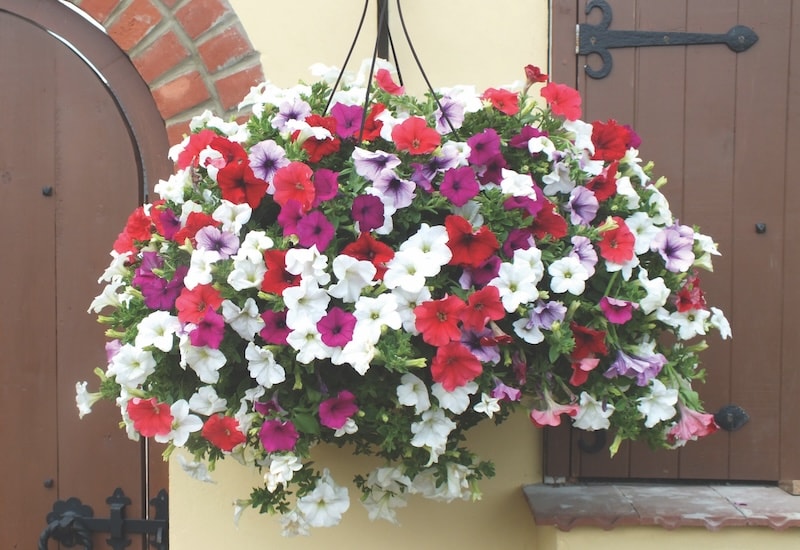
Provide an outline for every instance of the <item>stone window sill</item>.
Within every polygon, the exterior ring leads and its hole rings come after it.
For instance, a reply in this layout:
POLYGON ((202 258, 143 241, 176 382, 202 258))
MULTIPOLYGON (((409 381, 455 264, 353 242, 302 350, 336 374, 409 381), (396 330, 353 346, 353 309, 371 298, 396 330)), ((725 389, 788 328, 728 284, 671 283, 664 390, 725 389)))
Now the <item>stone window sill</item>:
POLYGON ((580 526, 592 526, 608 530, 624 526, 658 526, 668 529, 687 526, 704 527, 710 530, 717 530, 723 527, 761 526, 779 530, 800 526, 800 496, 792 496, 775 486, 759 485, 694 485, 672 484, 606 483, 585 483, 564 485, 530 485, 522 488, 537 525, 553 526, 565 532, 580 526))

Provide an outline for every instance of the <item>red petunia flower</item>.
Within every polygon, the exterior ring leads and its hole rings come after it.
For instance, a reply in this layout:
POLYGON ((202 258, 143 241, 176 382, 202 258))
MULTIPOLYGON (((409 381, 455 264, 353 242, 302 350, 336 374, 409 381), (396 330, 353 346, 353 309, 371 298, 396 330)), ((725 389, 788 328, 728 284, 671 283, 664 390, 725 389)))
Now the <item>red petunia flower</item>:
MULTIPOLYGON (((309 155, 309 161, 313 163, 319 162, 325 157, 340 150, 341 142, 336 133, 337 127, 337 122, 334 116, 323 117, 316 114, 311 114, 305 118, 305 122, 313 127, 320 127, 324 128, 330 132, 331 137, 322 139, 318 139, 312 136, 308 138, 303 142, 302 147, 309 155)), ((292 139, 296 140, 300 132, 299 130, 292 135, 292 139)))
POLYGON ((151 237, 152 219, 144 212, 144 208, 140 206, 134 210, 128 218, 124 230, 129 236, 132 239, 140 241, 149 241, 151 237))
POLYGON ((179 154, 177 158, 176 164, 179 169, 184 169, 190 166, 198 166, 199 156, 202 151, 209 146, 212 141, 219 136, 215 131, 206 128, 190 135, 186 147, 179 154))
POLYGON ((315 196, 315 188, 312 179, 313 172, 311 168, 304 163, 295 161, 278 169, 273 179, 273 184, 275 188, 274 200, 282 206, 286 205, 290 200, 295 200, 300 204, 303 212, 308 212, 314 202, 315 196))
POLYGON ((128 416, 133 423, 135 429, 144 437, 152 437, 156 435, 166 435, 171 431, 174 418, 170 411, 170 405, 166 403, 159 403, 155 397, 147 399, 143 399, 136 397, 129 399, 126 409, 128 416))
POLYGON ((677 293, 675 298, 675 302, 678 312, 684 312, 692 310, 701 310, 706 308, 706 301, 704 293, 700 287, 700 280, 696 273, 693 273, 686 278, 682 287, 677 293))
POLYGON ((573 361, 571 365, 573 370, 573 372, 570 378, 569 383, 573 386, 577 387, 583 385, 588 379, 590 372, 598 366, 600 359, 592 356, 588 356, 577 361, 573 361))
POLYGON ((443 299, 426 301, 415 307, 414 311, 416 328, 421 334, 424 341, 432 346, 442 346, 461 337, 461 332, 458 326, 461 314, 466 306, 464 302, 456 296, 449 296, 443 299))
POLYGON ((578 91, 566 85, 551 82, 541 89, 540 94, 547 102, 552 112, 557 115, 563 116, 568 120, 577 120, 581 115, 581 98, 578 91))
POLYGON ((469 221, 459 215, 448 215, 445 220, 445 226, 448 236, 448 246, 453 254, 449 264, 476 268, 480 266, 499 249, 499 244, 495 235, 487 226, 481 226, 475 233, 469 221))
POLYGON ((393 128, 391 136, 398 151, 406 151, 413 155, 419 155, 433 152, 441 144, 441 137, 437 131, 429 127, 424 118, 416 116, 412 116, 393 128))
POLYGON ((290 273, 286 270, 286 266, 285 259, 287 250, 269 249, 264 252, 265 263, 267 268, 261 286, 262 291, 274 294, 279 295, 286 289, 300 284, 301 276, 290 273))
POLYGON ((605 331, 592 329, 579 325, 573 321, 570 325, 575 341, 575 347, 572 353, 572 358, 575 362, 588 357, 594 354, 603 356, 607 354, 607 348, 605 344, 605 331))
POLYGON ((397 85, 393 80, 391 74, 387 69, 379 69, 375 75, 375 79, 380 89, 392 95, 402 95, 404 92, 404 86, 397 85))
POLYGON ((519 98, 517 94, 508 90, 502 89, 489 88, 482 94, 482 99, 490 102, 494 108, 509 116, 513 116, 519 112, 519 98))
POLYGON ((603 232, 603 237, 599 244, 601 256, 608 261, 617 264, 624 264, 632 259, 634 255, 634 251, 635 237, 621 217, 614 217, 612 218, 617 225, 616 229, 611 229, 603 232))
POLYGON ((228 164, 218 172, 217 181, 223 199, 235 204, 247 203, 253 209, 257 208, 266 193, 268 185, 266 181, 256 177, 248 163, 240 161, 235 161, 228 164))
POLYGON ((467 306, 463 311, 461 315, 461 320, 464 328, 478 332, 484 329, 488 321, 496 321, 505 317, 505 310, 500 299, 499 290, 493 286, 487 286, 473 293, 468 297, 467 306))
POLYGON ((431 364, 431 373, 434 381, 442 384, 445 390, 449 392, 468 383, 480 375, 482 371, 482 365, 472 352, 461 342, 454 341, 438 348, 431 364))
POLYGON ((178 318, 181 322, 199 324, 204 320, 206 311, 210 309, 215 311, 219 309, 223 300, 221 293, 211 285, 198 285, 192 289, 183 288, 175 303, 178 318))
POLYGON ((376 270, 375 280, 381 281, 387 269, 386 265, 394 256, 394 252, 392 248, 376 239, 370 233, 361 233, 356 241, 348 244, 342 249, 342 254, 350 256, 359 260, 368 261, 374 265, 376 270))
POLYGON ((210 142, 209 147, 210 147, 221 154, 226 166, 233 163, 248 162, 248 154, 241 144, 221 136, 217 136, 210 142))
POLYGON ((211 215, 203 212, 191 212, 188 216, 185 225, 176 232, 173 237, 174 243, 183 244, 189 238, 193 243, 197 232, 201 229, 208 226, 219 226, 221 223, 213 219, 211 215))
POLYGON ((529 228, 535 239, 542 239, 548 236, 555 240, 562 238, 567 235, 568 230, 566 221, 562 216, 555 212, 555 205, 548 200, 534 218, 529 228))
POLYGON ((377 103, 372 106, 364 124, 362 140, 366 142, 370 142, 373 141, 379 137, 384 123, 376 118, 376 117, 386 110, 386 106, 381 103, 377 103))
POLYGON ((586 188, 593 191, 598 202, 602 202, 610 198, 615 195, 617 191, 616 186, 616 175, 618 170, 619 162, 614 160, 609 166, 604 169, 602 173, 592 179, 586 184, 586 188))
POLYGON ((595 152, 592 158, 596 160, 602 160, 611 162, 621 160, 627 151, 630 134, 629 130, 624 126, 619 126, 614 119, 610 119, 605 123, 598 121, 592 122, 592 141, 595 147, 595 152))
POLYGON ((531 84, 536 83, 546 82, 548 78, 548 74, 542 73, 540 67, 529 64, 524 67, 524 71, 526 76, 526 81, 531 84))
POLYGON ((202 436, 216 447, 225 452, 230 452, 238 445, 246 441, 246 437, 240 430, 238 421, 234 418, 220 413, 210 416, 206 421, 201 432, 202 436))

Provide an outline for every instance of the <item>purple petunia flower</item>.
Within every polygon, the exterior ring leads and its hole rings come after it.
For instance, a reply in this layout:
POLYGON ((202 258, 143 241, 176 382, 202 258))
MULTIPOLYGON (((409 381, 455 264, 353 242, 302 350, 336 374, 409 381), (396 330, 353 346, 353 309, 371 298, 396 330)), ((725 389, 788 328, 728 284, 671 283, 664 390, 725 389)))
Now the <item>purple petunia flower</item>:
POLYGON ((617 357, 610 367, 603 375, 607 378, 613 378, 617 376, 624 376, 635 378, 637 386, 642 387, 647 386, 652 379, 658 375, 667 361, 663 354, 658 353, 645 357, 627 354, 621 350, 618 350, 617 357))
POLYGON ((295 98, 292 102, 286 101, 281 104, 279 108, 279 113, 274 116, 271 123, 272 127, 282 132, 286 130, 286 124, 291 120, 304 121, 312 112, 312 108, 307 102, 299 98, 295 98))
POLYGON ((477 267, 465 267, 459 280, 460 287, 467 289, 473 286, 480 288, 484 286, 490 281, 498 276, 502 260, 496 255, 491 256, 477 267))
POLYGON ((336 103, 330 111, 331 116, 336 120, 336 133, 341 138, 347 138, 355 135, 360 131, 364 117, 363 115, 364 111, 362 107, 357 105, 347 105, 340 103, 336 103))
POLYGON ((497 345, 483 345, 480 340, 487 337, 491 338, 493 334, 491 329, 487 328, 482 331, 478 332, 470 330, 463 330, 461 336, 461 341, 472 353, 477 359, 483 363, 488 363, 495 364, 500 361, 501 356, 497 345))
POLYGON ((597 214, 599 207, 599 203, 593 191, 585 187, 579 186, 571 190, 568 206, 570 213, 570 219, 573 224, 580 225, 588 225, 593 221, 597 214))
POLYGON ((526 250, 530 248, 534 245, 533 235, 529 229, 518 228, 511 231, 503 243, 502 248, 504 254, 509 258, 513 257, 514 251, 519 250, 526 250))
POLYGON ((570 251, 569 256, 577 258, 583 267, 587 270, 589 277, 593 276, 595 272, 595 267, 598 261, 597 251, 595 249, 590 239, 586 237, 577 235, 572 237, 571 241, 573 245, 572 251, 570 251))
POLYGON ((317 323, 317 329, 320 334, 322 342, 327 345, 333 347, 340 347, 345 345, 351 341, 356 322, 356 317, 351 313, 345 311, 338 307, 334 307, 323 317, 317 323))
POLYGON ((196 233, 197 250, 217 251, 222 259, 228 259, 237 252, 240 244, 237 236, 233 233, 220 231, 216 226, 205 226, 196 233))
POLYGON ((181 222, 179 217, 169 207, 164 209, 158 209, 151 214, 155 217, 156 215, 160 225, 160 231, 165 238, 171 240, 181 227, 181 222))
POLYGON ((379 196, 387 201, 389 205, 397 209, 404 208, 410 206, 415 196, 416 185, 413 181, 401 179, 393 170, 384 170, 373 182, 374 189, 379 192, 379 196))
POLYGON ((693 230, 685 226, 678 226, 678 224, 665 228, 655 235, 651 243, 651 250, 658 252, 664 260, 666 269, 673 272, 686 272, 695 260, 693 249, 694 240, 693 235, 693 230))
POLYGON ((467 166, 457 168, 449 169, 444 174, 443 180, 439 189, 440 193, 450 200, 453 204, 460 207, 465 205, 469 200, 473 198, 479 193, 480 189, 473 169, 467 166))
POLYGON ((183 288, 183 281, 188 271, 189 267, 185 265, 177 267, 173 275, 170 279, 165 279, 157 276, 150 271, 148 276, 139 277, 133 281, 141 290, 145 304, 149 309, 169 311, 174 307, 175 303, 183 288))
POLYGON ((458 130, 463 124, 465 114, 463 105, 459 102, 447 96, 441 98, 439 102, 441 109, 437 109, 434 114, 436 123, 435 127, 436 131, 443 135, 450 133, 454 130, 458 130))
POLYGON ((271 182, 277 170, 289 164, 290 162, 284 149, 272 140, 265 140, 252 146, 249 153, 249 162, 255 176, 264 181, 271 182))
POLYGON ((505 401, 510 401, 515 402, 520 400, 522 395, 522 391, 516 388, 510 387, 498 379, 495 379, 495 386, 491 392, 491 397, 505 401))
POLYGON ((314 200, 312 207, 318 206, 321 202, 333 199, 338 194, 338 179, 339 173, 328 169, 323 168, 315 171, 313 178, 313 183, 315 191, 314 200))
POLYGON ((525 126, 521 128, 521 132, 509 140, 509 145, 515 148, 524 149, 528 149, 528 143, 531 139, 536 137, 547 136, 548 134, 532 126, 525 126))
POLYGON ((499 184, 503 179, 502 171, 507 165, 505 158, 500 153, 490 158, 487 163, 479 168, 478 173, 480 183, 485 185, 490 183, 499 184))
POLYGON ((358 229, 362 232, 368 232, 383 226, 385 222, 384 217, 384 205, 378 196, 370 195, 359 195, 353 200, 351 212, 354 221, 358 223, 358 229))
POLYGON ((530 313, 530 318, 526 328, 531 329, 535 327, 540 329, 551 330, 554 323, 564 321, 566 315, 567 309, 563 303, 556 301, 545 302, 539 299, 530 313))
POLYGON ((309 248, 315 245, 321 253, 328 247, 335 234, 335 229, 331 223, 323 213, 319 211, 311 211, 297 222, 296 231, 300 245, 309 248))
POLYGON ((396 155, 380 151, 373 152, 356 147, 352 153, 352 157, 356 173, 361 176, 372 182, 376 180, 384 170, 392 170, 400 164, 401 160, 396 155))

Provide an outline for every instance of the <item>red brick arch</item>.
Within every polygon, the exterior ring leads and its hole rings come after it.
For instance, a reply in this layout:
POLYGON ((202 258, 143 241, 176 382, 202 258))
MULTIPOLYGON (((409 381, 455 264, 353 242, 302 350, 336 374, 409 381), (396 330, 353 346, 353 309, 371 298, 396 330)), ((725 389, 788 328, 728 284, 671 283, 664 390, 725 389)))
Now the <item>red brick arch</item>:
POLYGON ((165 122, 170 143, 176 143, 187 130, 190 118, 208 108, 222 117, 236 115, 236 106, 252 85, 264 80, 259 54, 254 49, 236 14, 226 0, 67 0, 98 22, 119 47, 125 52, 149 87, 157 107, 165 122))

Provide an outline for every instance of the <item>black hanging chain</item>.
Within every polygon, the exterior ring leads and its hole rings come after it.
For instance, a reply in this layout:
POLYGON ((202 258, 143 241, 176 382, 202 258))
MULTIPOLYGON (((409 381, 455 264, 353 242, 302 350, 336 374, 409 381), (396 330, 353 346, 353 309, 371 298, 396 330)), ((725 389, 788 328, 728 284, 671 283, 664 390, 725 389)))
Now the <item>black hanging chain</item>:
MULTIPOLYGON (((400 86, 404 83, 394 43, 388 23, 388 0, 378 0, 378 30, 373 50, 369 73, 367 79, 361 124, 358 136, 358 142, 362 139, 367 117, 368 117, 367 109, 372 91, 372 80, 374 75, 376 63, 380 53, 385 53, 387 44, 391 51, 400 86)), ((455 128, 442 105, 423 67, 409 34, 402 11, 400 0, 396 0, 397 10, 401 26, 409 48, 427 88, 437 105, 452 134, 457 135, 455 128)), ((352 42, 336 80, 331 90, 324 112, 327 113, 331 105, 335 93, 341 83, 363 26, 370 0, 365 0, 364 7, 352 42)))

